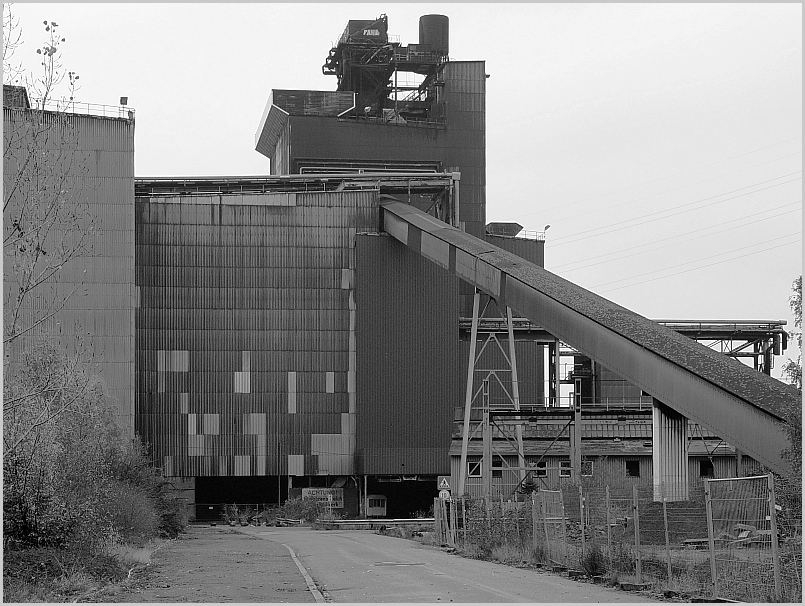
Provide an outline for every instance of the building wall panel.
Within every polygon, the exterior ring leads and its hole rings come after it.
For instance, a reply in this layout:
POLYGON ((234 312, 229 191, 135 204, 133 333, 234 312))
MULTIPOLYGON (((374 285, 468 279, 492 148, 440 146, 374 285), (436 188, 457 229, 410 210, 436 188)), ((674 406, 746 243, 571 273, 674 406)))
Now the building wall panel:
POLYGON ((172 200, 146 197, 137 199, 137 285, 140 290, 140 306, 137 311, 137 394, 138 428, 154 447, 157 460, 170 460, 174 472, 187 475, 277 473, 295 475, 318 471, 354 473, 355 427, 341 417, 349 411, 350 288, 344 288, 343 273, 354 271, 354 229, 374 229, 377 223, 376 192, 362 192, 294 195, 294 205, 274 205, 276 196, 182 196, 172 200), (190 433, 189 415, 195 415, 194 433, 190 433))
POLYGON ((440 268, 412 252, 388 236, 360 235, 356 238, 356 326, 357 350, 356 393, 356 426, 360 474, 440 474, 449 471, 448 452, 453 409, 458 396, 457 281, 440 268))
MULTIPOLYGON (((49 290, 61 295, 72 294, 62 310, 7 350, 13 363, 19 353, 43 336, 51 337, 71 355, 83 352, 83 357, 104 383, 115 404, 117 420, 126 435, 132 435, 134 424, 134 342, 135 266, 133 173, 134 169, 134 121, 73 114, 63 116, 68 125, 67 136, 62 138, 56 115, 45 112, 41 126, 49 132, 46 149, 56 151, 62 140, 61 161, 55 160, 47 170, 52 179, 65 180, 60 186, 68 190, 78 211, 80 230, 94 227, 86 236, 84 253, 73 259, 49 282, 33 294, 23 305, 23 323, 28 325, 47 315, 51 307, 49 290)), ((4 109, 4 148, 11 152, 4 157, 4 188, 10 192, 9 183, 21 169, 25 154, 11 142, 30 119, 28 112, 4 109)), ((57 241, 74 242, 81 234, 72 229, 65 231, 56 225, 45 244, 46 250, 57 241)), ((15 278, 10 257, 6 256, 4 266, 4 293, 14 288, 15 278)), ((9 213, 19 201, 12 197, 9 213)))

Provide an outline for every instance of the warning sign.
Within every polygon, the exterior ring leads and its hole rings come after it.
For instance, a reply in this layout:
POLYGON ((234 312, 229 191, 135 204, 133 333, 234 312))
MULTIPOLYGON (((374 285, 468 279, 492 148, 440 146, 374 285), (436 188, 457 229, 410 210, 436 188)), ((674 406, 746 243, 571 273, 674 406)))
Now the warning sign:
POLYGON ((302 499, 311 499, 321 501, 330 504, 330 506, 336 509, 340 509, 344 508, 344 493, 343 488, 302 488, 302 499))
POLYGON ((439 490, 447 490, 447 491, 451 490, 450 484, 449 483, 448 476, 439 476, 438 487, 439 490))

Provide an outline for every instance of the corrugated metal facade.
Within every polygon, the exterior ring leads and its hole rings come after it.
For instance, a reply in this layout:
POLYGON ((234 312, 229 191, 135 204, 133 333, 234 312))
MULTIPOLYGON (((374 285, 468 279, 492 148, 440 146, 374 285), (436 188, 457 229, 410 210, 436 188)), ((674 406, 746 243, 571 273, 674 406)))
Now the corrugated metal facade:
POLYGON ((443 96, 446 108, 447 138, 445 152, 445 162, 450 166, 456 166, 461 172, 460 219, 465 225, 467 233, 479 238, 484 238, 486 219, 485 175, 486 169, 486 139, 485 135, 486 113, 485 97, 486 85, 485 61, 450 61, 443 66, 442 75, 444 81, 443 96))
MULTIPOLYGON (((23 305, 29 321, 46 315, 54 299, 72 293, 64 309, 29 332, 12 354, 42 336, 53 337, 70 352, 79 352, 103 381, 116 403, 118 422, 127 435, 132 435, 134 414, 134 306, 136 300, 134 274, 134 120, 44 112, 41 125, 50 132, 47 148, 52 153, 46 173, 49 183, 42 192, 54 186, 55 180, 65 179, 58 187, 67 191, 68 198, 76 202, 80 217, 80 230, 85 231, 87 247, 84 254, 72 260, 36 291, 23 305)), ((31 120, 28 112, 4 109, 4 148, 12 152, 4 157, 4 189, 8 192, 26 154, 20 144, 20 127, 31 120)), ((4 291, 7 295, 15 284, 11 258, 6 255, 4 267, 4 291)), ((57 226, 51 232, 49 240, 53 244, 65 235, 57 226)), ((68 233, 68 242, 77 235, 68 233)))
MULTIPOLYGON (((371 160, 373 165, 382 160, 440 164, 446 170, 453 167, 461 173, 460 198, 460 219, 468 233, 480 238, 484 238, 486 211, 485 188, 486 184, 485 91, 486 84, 485 61, 459 61, 444 63, 440 77, 444 82, 441 92, 442 123, 425 125, 413 123, 403 125, 385 122, 347 120, 304 114, 289 104, 289 114, 285 125, 285 110, 275 113, 274 118, 265 113, 257 133, 257 150, 271 158, 272 174, 282 174, 293 168, 296 159, 335 159, 355 161, 371 160), (273 121, 267 128, 267 120, 273 121)), ((461 283, 461 315, 469 315, 472 309, 471 288, 461 283)), ((281 97, 284 91, 274 90, 271 97, 281 97)), ((317 91, 308 91, 311 95, 322 94, 317 91)))
POLYGON ((419 474, 426 475, 447 474, 450 467, 448 456, 453 409, 460 396, 458 349, 457 280, 429 261, 420 257, 389 236, 361 234, 357 239, 356 292, 358 473, 377 475, 419 474))
POLYGON ((236 195, 203 195, 159 198, 137 197, 137 284, 140 289, 140 306, 137 311, 137 426, 170 476, 295 475, 346 475, 354 473, 355 436, 354 239, 356 232, 377 227, 376 191, 361 192, 236 195))

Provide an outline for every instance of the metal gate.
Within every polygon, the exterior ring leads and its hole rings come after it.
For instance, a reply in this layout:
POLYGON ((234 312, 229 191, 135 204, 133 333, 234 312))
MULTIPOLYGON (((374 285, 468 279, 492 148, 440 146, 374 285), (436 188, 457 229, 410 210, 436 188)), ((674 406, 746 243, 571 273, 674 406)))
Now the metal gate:
POLYGON ((705 480, 705 490, 712 582, 713 598, 728 599, 751 602, 764 602, 779 601, 781 592, 778 537, 773 478, 771 474, 762 476, 705 480))

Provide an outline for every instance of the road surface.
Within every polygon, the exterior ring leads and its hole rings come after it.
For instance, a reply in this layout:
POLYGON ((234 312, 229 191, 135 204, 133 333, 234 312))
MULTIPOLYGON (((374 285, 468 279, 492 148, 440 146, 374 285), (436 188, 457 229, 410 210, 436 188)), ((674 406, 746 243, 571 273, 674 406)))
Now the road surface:
POLYGON ((552 573, 463 558, 417 542, 378 535, 371 531, 316 531, 308 528, 238 527, 238 532, 276 544, 290 547, 327 601, 360 603, 375 602, 507 603, 524 602, 556 603, 607 602, 652 602, 649 596, 570 580, 552 573))
POLYGON ((189 526, 187 531, 152 554, 148 573, 133 574, 133 578, 122 583, 109 585, 102 590, 80 598, 79 602, 125 603, 172 603, 181 602, 248 603, 314 603, 315 599, 287 548, 278 543, 244 535, 227 526, 189 526))

